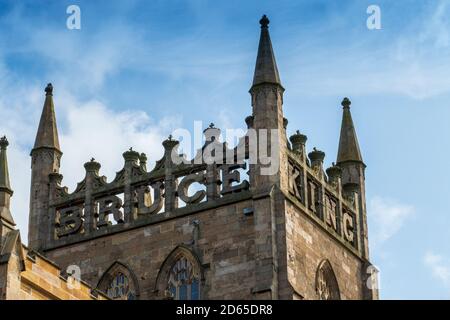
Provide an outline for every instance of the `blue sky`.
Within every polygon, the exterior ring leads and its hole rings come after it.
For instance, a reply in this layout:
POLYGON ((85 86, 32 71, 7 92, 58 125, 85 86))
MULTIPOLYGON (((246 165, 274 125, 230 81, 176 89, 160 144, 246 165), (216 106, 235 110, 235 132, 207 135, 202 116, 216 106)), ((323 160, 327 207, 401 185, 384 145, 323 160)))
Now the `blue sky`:
POLYGON ((25 237, 27 226, 30 152, 43 102, 43 90, 47 82, 52 81, 63 155, 62 164, 64 183, 72 190, 83 175, 83 163, 93 156, 102 163, 102 173, 111 178, 122 166, 121 153, 132 144, 137 150, 146 152, 152 161, 162 155, 161 141, 175 128, 193 129, 193 121, 213 122, 221 128, 245 128, 244 119, 251 111, 249 94, 260 31, 258 21, 263 13, 271 19, 270 30, 282 82, 285 88, 284 111, 289 121, 289 134, 298 129, 308 135, 308 150, 315 146, 326 152, 326 164, 330 165, 336 156, 341 115, 340 101, 347 95, 352 101, 352 112, 367 169, 366 174, 371 257, 381 272, 381 297, 387 299, 450 299, 450 212, 448 159, 450 155, 450 21, 450 2, 436 0, 358 1, 261 1, 0 1, 0 134, 6 134, 11 142, 9 152, 11 180, 14 189, 13 214, 25 237), (367 7, 372 4, 381 7, 381 30, 370 30, 366 27, 367 7), (68 30, 66 9, 71 3, 81 7, 81 30, 68 30))

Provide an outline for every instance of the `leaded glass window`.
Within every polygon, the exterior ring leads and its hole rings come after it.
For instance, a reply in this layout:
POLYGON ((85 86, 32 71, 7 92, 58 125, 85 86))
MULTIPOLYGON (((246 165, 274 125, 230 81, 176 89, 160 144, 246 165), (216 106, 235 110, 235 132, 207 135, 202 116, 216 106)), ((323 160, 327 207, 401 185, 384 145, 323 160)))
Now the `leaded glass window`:
POLYGON ((170 271, 168 283, 168 291, 172 298, 178 300, 196 300, 200 299, 199 276, 190 260, 184 257, 182 257, 175 262, 170 271))
POLYGON ((135 296, 135 294, 130 290, 130 286, 128 277, 123 274, 122 272, 118 272, 115 276, 110 283, 108 288, 107 290, 107 294, 110 298, 120 300, 133 300, 135 296))

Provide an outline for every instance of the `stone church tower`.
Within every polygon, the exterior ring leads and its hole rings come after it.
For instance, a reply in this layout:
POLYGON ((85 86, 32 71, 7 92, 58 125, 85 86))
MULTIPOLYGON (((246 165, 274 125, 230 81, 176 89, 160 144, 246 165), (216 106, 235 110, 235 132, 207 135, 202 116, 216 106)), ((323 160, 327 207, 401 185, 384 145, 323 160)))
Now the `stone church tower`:
MULTIPOLYGON (((287 139, 287 121, 283 113, 283 89, 269 33, 269 20, 265 15, 260 21, 261 33, 253 81, 251 88, 251 115, 245 119, 249 131, 232 150, 220 141, 220 130, 212 125, 204 131, 206 143, 194 159, 188 160, 177 152, 179 142, 170 137, 163 142, 164 156, 149 170, 146 155, 131 149, 123 153, 124 165, 111 182, 100 174, 101 165, 93 159, 85 163, 86 174, 71 194, 61 184, 64 177, 59 173, 60 161, 64 161, 58 139, 52 85, 47 86, 43 111, 33 151, 29 228, 29 247, 56 263, 69 273, 78 274, 86 283, 114 299, 377 299, 373 268, 369 263, 364 173, 365 169, 350 112, 350 101, 346 98, 342 101, 343 111, 342 127, 336 164, 324 170, 323 165, 325 153, 314 148, 309 154, 306 150, 306 136, 298 131, 287 139), (248 172, 248 180, 243 177, 242 172, 248 172)), ((5 221, 11 220, 9 214, 2 211, 5 221)), ((10 189, 0 185, 4 192, 6 198, 10 189)))

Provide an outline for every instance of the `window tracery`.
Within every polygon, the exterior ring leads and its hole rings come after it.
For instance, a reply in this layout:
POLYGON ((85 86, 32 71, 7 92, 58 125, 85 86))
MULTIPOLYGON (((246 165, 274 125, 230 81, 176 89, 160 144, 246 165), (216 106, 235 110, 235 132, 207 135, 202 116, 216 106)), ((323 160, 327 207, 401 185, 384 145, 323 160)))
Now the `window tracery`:
POLYGON ((122 272, 118 272, 115 277, 111 281, 107 291, 107 294, 110 298, 115 299, 119 299, 134 300, 136 295, 132 292, 128 277, 123 274, 122 272))
POLYGON ((97 286, 97 289, 107 294, 111 299, 116 300, 134 300, 138 299, 139 293, 139 289, 136 277, 134 275, 128 266, 120 262, 116 262, 109 267, 101 277, 97 286))
POLYGON ((328 260, 323 260, 319 265, 316 275, 316 290, 318 297, 318 299, 323 300, 340 300, 340 294, 338 284, 334 273, 331 265, 328 260))
POLYGON ((172 266, 170 270, 167 287, 167 291, 172 299, 181 300, 196 300, 200 299, 200 287, 199 276, 198 272, 193 264, 190 260, 183 256, 181 256, 172 266))

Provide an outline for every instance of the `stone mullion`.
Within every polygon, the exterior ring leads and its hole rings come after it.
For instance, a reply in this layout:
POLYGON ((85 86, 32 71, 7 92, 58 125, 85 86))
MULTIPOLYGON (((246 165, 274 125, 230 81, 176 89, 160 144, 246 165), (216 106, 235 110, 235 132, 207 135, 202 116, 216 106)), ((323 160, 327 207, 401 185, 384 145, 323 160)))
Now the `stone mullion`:
MULTIPOLYGON (((55 233, 56 223, 56 210, 54 206, 49 206, 49 212, 47 224, 48 226, 48 233, 47 242, 46 246, 54 242, 55 238, 56 231, 55 233)), ((56 200, 57 188, 60 184, 62 180, 62 176, 58 173, 51 173, 49 176, 50 185, 49 186, 49 197, 50 203, 56 200)))
POLYGON ((319 213, 319 217, 326 225, 326 212, 325 193, 325 188, 323 184, 324 183, 320 183, 320 187, 318 189, 318 196, 319 206, 319 210, 318 215, 319 213))
POLYGON ((133 212, 132 190, 131 185, 132 165, 127 165, 125 169, 125 176, 124 197, 124 203, 123 207, 124 213, 124 218, 126 223, 130 223, 134 221, 135 219, 133 212))
POLYGON ((98 176, 99 170, 101 166, 100 163, 94 161, 92 158, 91 161, 84 164, 86 170, 85 187, 84 196, 85 194, 84 205, 84 233, 89 234, 96 230, 97 226, 96 220, 97 216, 93 194, 94 184, 95 180, 98 176))
POLYGON ((336 200, 336 216, 337 214, 336 220, 338 225, 337 228, 338 229, 337 232, 344 240, 345 238, 343 231, 343 225, 344 227, 343 220, 343 216, 342 203, 341 198, 339 193, 339 197, 336 200))
POLYGON ((208 165, 207 166, 206 173, 207 195, 207 201, 215 200, 219 198, 220 193, 219 186, 220 181, 219 172, 218 168, 216 164, 210 164, 208 165))
POLYGON ((303 176, 304 196, 304 205, 307 211, 309 208, 309 190, 308 175, 307 171, 305 167, 302 167, 303 176))
POLYGON ((164 201, 164 209, 165 213, 172 212, 175 207, 175 190, 176 192, 175 185, 174 176, 172 172, 172 162, 169 154, 169 156, 168 160, 166 157, 165 179, 164 201))
POLYGON ((177 180, 174 174, 173 175, 174 164, 172 160, 172 155, 176 156, 176 149, 179 143, 178 141, 172 139, 172 137, 168 137, 170 138, 166 140, 162 143, 165 149, 164 161, 165 171, 165 178, 164 189, 165 187, 164 196, 165 200, 164 205, 164 210, 166 213, 171 212, 178 207, 176 200, 177 194, 176 196, 177 186, 177 180))
POLYGON ((165 189, 164 193, 165 197, 165 206, 164 210, 167 214, 167 212, 171 212, 178 207, 176 202, 176 198, 177 180, 173 174, 171 169, 170 168, 166 168, 165 189))
MULTIPOLYGON (((131 183, 133 171, 134 168, 138 168, 138 162, 141 156, 139 153, 130 148, 129 150, 123 153, 123 155, 125 162, 123 173, 124 177, 123 182, 124 193, 123 206, 123 214, 125 223, 131 223, 137 218, 134 216, 133 205, 133 197, 131 183)), ((145 161, 145 158, 141 158, 145 161)))
POLYGON ((89 234, 95 230, 95 206, 93 202, 92 191, 92 180, 90 176, 89 175, 86 179, 85 201, 84 206, 84 230, 85 234, 89 234))

